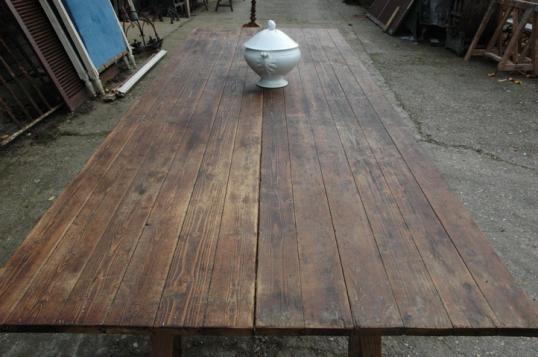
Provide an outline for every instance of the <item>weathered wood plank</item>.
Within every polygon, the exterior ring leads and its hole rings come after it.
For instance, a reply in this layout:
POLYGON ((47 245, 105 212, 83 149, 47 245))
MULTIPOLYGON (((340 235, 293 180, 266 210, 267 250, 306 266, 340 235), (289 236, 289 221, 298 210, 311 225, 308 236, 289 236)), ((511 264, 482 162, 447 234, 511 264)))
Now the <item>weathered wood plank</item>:
POLYGON ((246 73, 241 52, 236 50, 235 64, 228 78, 222 99, 220 103, 215 122, 196 181, 167 278, 156 319, 156 326, 184 326, 196 327, 203 326, 211 276, 223 210, 239 116, 246 73))
MULTIPOLYGON (((30 324, 40 321, 40 316, 48 316, 50 309, 56 312, 58 299, 62 300, 68 294, 73 284, 75 284, 86 257, 95 248, 96 238, 102 235, 137 173, 141 163, 145 158, 151 146, 152 138, 140 130, 135 135, 127 145, 126 149, 120 155, 113 166, 100 181, 96 189, 65 233, 63 238, 54 250, 43 267, 38 271, 26 290, 19 303, 15 305, 6 322, 14 324, 30 324)), ((150 131, 151 127, 145 123, 140 127, 150 131)))
POLYGON ((141 168, 130 189, 87 263, 57 320, 64 324, 74 323, 96 325, 102 323, 124 274, 145 224, 158 196, 160 190, 167 175, 176 152, 170 149, 180 146, 194 110, 207 83, 213 66, 212 61, 222 55, 226 43, 222 38, 213 36, 204 49, 202 42, 196 53, 190 54, 190 60, 193 64, 181 74, 181 81, 172 92, 174 97, 157 111, 156 118, 164 127, 162 136, 158 138, 154 149, 142 164, 141 168))
MULTIPOLYGON (((520 289, 473 222, 410 135, 398 115, 340 35, 332 30, 289 30, 290 34, 301 43, 304 56, 298 68, 289 75, 290 86, 281 90, 262 90, 254 86, 255 76, 245 65, 240 45, 248 34, 196 31, 188 41, 181 60, 171 61, 143 98, 130 111, 60 198, 49 211, 0 274, 0 328, 13 330, 92 331, 142 331, 159 333, 290 334, 353 334, 349 352, 380 355, 380 338, 365 334, 535 334, 538 322, 535 306, 520 289)), ((161 335, 165 353, 173 353, 173 335, 161 335)))
POLYGON ((151 335, 151 357, 182 357, 182 340, 181 336, 174 335, 168 334, 161 332, 156 332, 151 335))
POLYGON ((223 47, 227 50, 218 59, 197 105, 191 121, 185 130, 184 139, 179 147, 154 207, 148 219, 119 288, 105 320, 106 324, 122 326, 134 325, 149 326, 153 325, 172 258, 194 185, 223 93, 234 55, 237 38, 229 37, 223 41, 223 47), (132 291, 143 291, 145 294, 133 294, 132 291))
POLYGON ((256 258, 258 229, 261 141, 261 132, 263 108, 263 99, 262 90, 255 85, 257 78, 253 72, 249 72, 243 96, 228 186, 216 252, 205 316, 204 326, 240 329, 252 329, 254 319, 254 304, 256 269, 256 258))
POLYGON ((534 305, 525 292, 516 283, 514 279, 474 221, 469 211, 451 191, 426 153, 419 147, 398 113, 385 97, 382 91, 375 83, 364 66, 356 57, 353 51, 338 31, 329 30, 330 35, 346 61, 363 91, 368 94, 369 100, 414 176, 449 236, 495 314, 501 327, 536 327, 538 323, 538 313, 534 305))
POLYGON ((260 216, 258 246, 258 259, 256 299, 256 328, 291 328, 304 329, 304 323, 301 284, 301 276, 291 180, 291 172, 285 112, 284 92, 281 88, 277 90, 264 90, 263 99, 263 124, 261 176, 260 193, 260 216))
POLYGON ((346 100, 341 98, 328 99, 330 109, 336 124, 358 189, 385 266, 403 322, 403 326, 418 328, 422 327, 443 328, 452 328, 451 323, 429 274, 419 253, 413 241, 411 233, 405 223, 383 174, 369 146, 365 136, 346 100))
POLYGON ((327 56, 335 68, 334 72, 327 73, 327 79, 336 77, 346 90, 345 95, 365 135, 367 141, 380 167, 417 246, 454 326, 459 328, 480 327, 495 327, 495 316, 486 301, 451 241, 438 220, 420 188, 369 102, 366 96, 361 90, 348 67, 340 65, 341 58, 327 32, 323 31, 318 33, 318 41, 323 46, 319 50, 323 57, 327 56))
MULTIPOLYGON (((353 326, 345 282, 325 187, 311 126, 311 109, 304 93, 303 88, 310 88, 316 82, 310 82, 308 77, 304 77, 297 85, 285 89, 285 102, 293 104, 299 100, 303 103, 302 110, 296 113, 286 110, 286 117, 291 167, 291 174, 301 274, 301 282, 305 324, 307 329, 345 329, 353 326)), ((308 54, 303 54, 304 62, 308 61, 308 54)), ((294 110, 299 106, 293 105, 294 110)))
MULTIPOLYGON (((163 94, 159 100, 156 111, 137 130, 132 141, 125 147, 133 150, 124 150, 105 175, 90 198, 44 266, 38 273, 29 286, 24 296, 23 301, 16 306, 9 321, 16 323, 31 321, 35 323, 45 323, 55 319, 63 305, 100 238, 117 213, 121 203, 127 194, 146 159, 152 161, 158 154, 157 150, 163 134, 167 135, 164 123, 158 122, 155 118, 161 110, 166 110, 174 101, 175 90, 163 94)), ((156 174, 154 178, 163 177, 164 173, 156 174)), ((209 45, 208 41, 204 41, 205 46, 209 45)), ((183 70, 182 66, 177 70, 183 70)))
POLYGON ((356 327, 392 327, 401 326, 402 322, 382 260, 350 168, 326 98, 327 94, 333 96, 343 97, 343 92, 326 88, 339 83, 327 77, 326 65, 323 61, 323 52, 317 44, 319 40, 319 31, 305 31, 305 37, 300 31, 292 32, 301 43, 306 62, 300 65, 300 78, 290 77, 291 81, 300 80, 311 85, 304 87, 304 105, 307 109, 314 135, 325 186, 329 202, 347 287, 347 291, 356 327))
POLYGON ((382 351, 381 336, 363 336, 353 335, 349 337, 348 357, 382 357, 382 351))
MULTIPOLYGON (((115 129, 111 132, 74 179, 41 218, 21 245, 2 269, 0 279, 0 322, 5 320, 13 306, 21 297, 34 275, 41 267, 59 242, 70 225, 97 186, 102 176, 114 162, 140 124, 152 112, 157 100, 172 81, 166 76, 162 80, 156 79, 142 98, 138 99, 118 123, 115 129)), ((190 51, 195 42, 191 39, 184 44, 184 51, 190 51)), ((168 73, 164 70, 173 68, 173 62, 162 68, 162 73, 168 73)))

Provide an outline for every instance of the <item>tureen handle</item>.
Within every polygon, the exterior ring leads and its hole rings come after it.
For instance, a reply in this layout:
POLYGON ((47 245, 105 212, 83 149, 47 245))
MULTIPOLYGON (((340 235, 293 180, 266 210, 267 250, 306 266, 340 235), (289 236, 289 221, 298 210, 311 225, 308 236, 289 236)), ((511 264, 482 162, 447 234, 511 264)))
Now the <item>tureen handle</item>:
POLYGON ((271 20, 269 20, 268 23, 268 29, 270 30, 274 30, 276 29, 276 25, 275 21, 271 20))
POLYGON ((263 52, 260 53, 260 56, 264 59, 270 58, 268 57, 270 56, 268 52, 263 51, 263 52))

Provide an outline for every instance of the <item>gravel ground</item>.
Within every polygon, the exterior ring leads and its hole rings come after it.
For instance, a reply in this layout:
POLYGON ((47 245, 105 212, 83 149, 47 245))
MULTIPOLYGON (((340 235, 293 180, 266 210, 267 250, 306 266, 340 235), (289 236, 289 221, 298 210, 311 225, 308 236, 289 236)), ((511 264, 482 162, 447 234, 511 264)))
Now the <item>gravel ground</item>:
MULTIPOLYGON (((361 7, 345 5, 340 0, 258 1, 258 16, 261 22, 271 17, 284 26, 335 27, 340 29, 396 105, 401 108, 421 145, 425 147, 451 187, 470 209, 479 225, 516 278, 535 301, 538 296, 538 98, 538 81, 522 77, 523 85, 498 80, 507 77, 499 74, 491 79, 487 74, 495 71, 495 65, 489 61, 474 60, 468 65, 447 50, 409 42, 385 35, 365 17, 365 12, 361 7)), ((58 113, 0 152, 0 186, 2 190, 0 210, 0 266, 6 261, 54 199, 72 179, 136 97, 141 95, 155 73, 150 73, 128 97, 114 103, 90 102, 74 114, 58 113)), ((0 356, 144 356, 149 353, 148 338, 141 336, 56 334, 0 334, 0 356)), ((345 356, 347 339, 342 337, 246 337, 242 338, 199 337, 185 339, 184 350, 186 356, 345 356)), ((383 340, 384 356, 538 356, 538 339, 487 337, 390 337, 383 340)), ((197 12, 193 19, 165 37, 165 48, 176 48, 194 27, 236 27, 248 20, 249 1, 235 1, 233 14, 225 7, 214 13, 215 1, 210 1, 210 12, 197 12)), ((169 57, 181 54, 176 50, 170 50, 169 57)))

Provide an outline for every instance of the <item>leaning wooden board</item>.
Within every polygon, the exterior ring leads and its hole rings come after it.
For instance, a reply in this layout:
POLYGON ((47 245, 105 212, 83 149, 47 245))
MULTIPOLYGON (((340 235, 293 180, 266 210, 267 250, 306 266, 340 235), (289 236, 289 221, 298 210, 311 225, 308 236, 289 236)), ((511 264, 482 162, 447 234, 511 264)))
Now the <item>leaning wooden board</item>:
POLYGON ((243 61, 241 45, 253 32, 194 30, 177 57, 169 60, 148 90, 127 113, 82 170, 42 218, 0 272, 0 327, 1 331, 115 332, 152 333, 156 344, 173 342, 172 335, 197 334, 328 334, 353 336, 350 351, 379 353, 380 336, 404 334, 423 335, 538 335, 538 315, 536 307, 516 282, 456 196, 450 192, 447 185, 340 33, 331 29, 290 29, 288 33, 300 43, 303 57, 285 89, 263 90, 255 86, 256 78, 243 61))
POLYGON ((397 31, 415 2, 414 0, 374 0, 368 10, 367 16, 375 23, 388 33, 393 34, 397 31))

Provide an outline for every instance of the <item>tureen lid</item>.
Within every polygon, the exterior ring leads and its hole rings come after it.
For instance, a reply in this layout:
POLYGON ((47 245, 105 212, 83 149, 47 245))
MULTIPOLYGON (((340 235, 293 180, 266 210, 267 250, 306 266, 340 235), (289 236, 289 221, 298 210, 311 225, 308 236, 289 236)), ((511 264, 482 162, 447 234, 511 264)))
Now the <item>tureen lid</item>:
POLYGON ((264 51, 273 51, 293 49, 299 47, 299 45, 285 33, 277 29, 276 28, 276 24, 273 20, 269 20, 267 28, 259 32, 245 43, 244 47, 248 49, 264 51))

